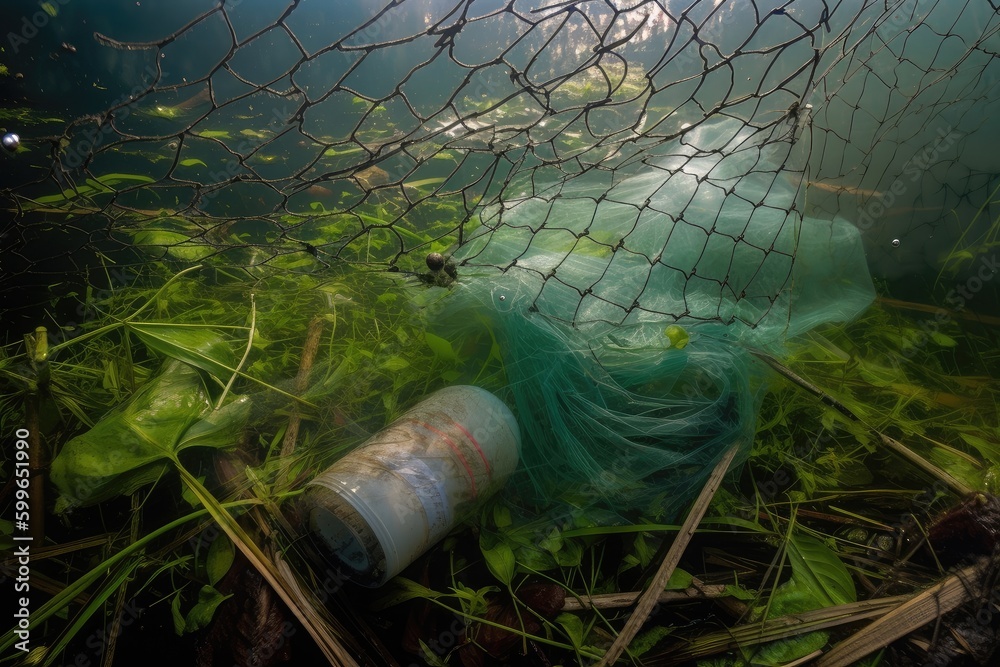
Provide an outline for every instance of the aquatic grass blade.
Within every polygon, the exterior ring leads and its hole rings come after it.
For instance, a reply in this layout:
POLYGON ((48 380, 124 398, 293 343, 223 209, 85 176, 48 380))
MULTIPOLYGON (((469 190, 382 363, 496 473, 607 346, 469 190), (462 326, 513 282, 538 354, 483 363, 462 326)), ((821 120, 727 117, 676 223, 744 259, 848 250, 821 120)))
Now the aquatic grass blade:
MULTIPOLYGON (((145 548, 152 541, 189 522, 205 517, 208 513, 208 509, 199 509, 164 525, 123 548, 97 565, 67 586, 59 593, 32 612, 29 629, 34 630, 50 619, 59 611, 65 608, 96 581, 107 574, 109 570, 125 559, 145 548)), ((13 627, 0 637, 0 652, 8 650, 17 640, 13 627)), ((223 507, 228 510, 254 505, 260 505, 260 500, 250 499, 223 503, 223 507)))
POLYGON ((182 361, 207 372, 218 378, 229 376, 235 360, 231 347, 218 332, 207 328, 179 326, 167 324, 128 322, 127 329, 138 337, 147 347, 168 357, 182 361))
POLYGON ((120 587, 127 584, 144 560, 141 554, 137 554, 135 558, 119 567, 112 577, 105 582, 99 593, 91 597, 87 604, 76 616, 73 621, 62 633, 57 642, 50 647, 43 663, 43 667, 53 664, 72 640, 111 597, 116 594, 120 587))
POLYGON ((225 533, 248 559, 306 629, 333 666, 358 667, 357 662, 344 650, 329 627, 320 626, 317 620, 300 607, 292 592, 294 588, 284 583, 284 577, 243 528, 221 503, 189 472, 174 458, 174 463, 185 485, 191 489, 225 533))

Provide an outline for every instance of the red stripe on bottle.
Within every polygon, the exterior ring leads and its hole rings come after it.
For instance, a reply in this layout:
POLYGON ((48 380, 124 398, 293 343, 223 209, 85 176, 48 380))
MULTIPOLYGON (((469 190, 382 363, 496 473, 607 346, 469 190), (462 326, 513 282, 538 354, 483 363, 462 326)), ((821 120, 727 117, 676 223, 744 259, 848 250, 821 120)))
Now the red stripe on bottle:
POLYGON ((425 422, 413 418, 411 421, 440 436, 444 441, 454 452, 466 470, 469 476, 473 494, 473 498, 478 497, 475 478, 473 471, 462 453, 456 444, 447 434, 425 422))
POLYGON ((492 480, 492 472, 490 462, 482 450, 475 437, 462 425, 456 421, 457 422, 453 422, 456 427, 462 431, 462 432, 474 446, 479 454, 486 468, 487 472, 492 480))

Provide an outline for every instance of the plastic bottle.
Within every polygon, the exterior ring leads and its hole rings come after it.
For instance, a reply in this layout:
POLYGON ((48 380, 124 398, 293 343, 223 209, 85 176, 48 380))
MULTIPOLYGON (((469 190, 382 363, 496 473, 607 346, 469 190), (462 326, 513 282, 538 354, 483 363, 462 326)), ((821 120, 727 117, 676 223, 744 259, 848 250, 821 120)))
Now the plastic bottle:
POLYGON ((310 534, 320 553, 341 565, 342 573, 357 583, 373 588, 384 584, 441 539, 484 500, 500 488, 518 464, 520 446, 519 427, 509 408, 493 394, 474 386, 453 386, 434 393, 312 480, 303 496, 310 534))

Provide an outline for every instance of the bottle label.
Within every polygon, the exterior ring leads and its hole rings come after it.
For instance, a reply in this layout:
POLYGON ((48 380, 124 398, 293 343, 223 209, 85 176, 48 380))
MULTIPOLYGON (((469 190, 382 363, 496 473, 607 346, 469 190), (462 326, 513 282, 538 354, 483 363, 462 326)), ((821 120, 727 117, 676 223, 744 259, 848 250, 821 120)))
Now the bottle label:
POLYGON ((407 458, 400 459, 390 459, 382 458, 382 464, 404 480, 414 490, 414 495, 419 501, 427 522, 428 530, 428 543, 433 543, 450 530, 453 518, 453 511, 448 498, 446 488, 446 480, 440 479, 425 462, 417 458, 407 458))

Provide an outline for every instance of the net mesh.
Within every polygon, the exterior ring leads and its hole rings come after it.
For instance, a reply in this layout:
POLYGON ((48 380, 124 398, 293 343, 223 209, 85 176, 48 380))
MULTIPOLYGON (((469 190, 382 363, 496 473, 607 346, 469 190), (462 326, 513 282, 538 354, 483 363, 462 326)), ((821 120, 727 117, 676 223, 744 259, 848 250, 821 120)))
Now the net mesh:
MULTIPOLYGON (((118 22, 98 21, 92 39, 63 47, 60 61, 76 68, 77 78, 35 72, 18 85, 34 87, 36 113, 54 90, 69 121, 34 113, 6 126, 21 133, 23 150, 3 162, 12 171, 0 194, 14 217, 4 236, 4 293, 50 285, 57 275, 94 264, 94 256, 128 248, 146 255, 111 255, 121 264, 159 258, 303 272, 340 261, 420 273, 427 252, 452 253, 460 276, 492 271, 521 273, 530 308, 569 322, 683 318, 741 325, 766 342, 826 320, 848 317, 871 299, 863 250, 877 271, 891 278, 936 252, 945 229, 942 212, 978 209, 989 197, 995 152, 982 109, 996 98, 997 13, 991 2, 862 0, 601 2, 444 1, 362 2, 335 6, 314 0, 274 3, 246 0, 151 8, 123 2, 118 22), (892 255, 892 239, 904 239, 909 252, 892 255)), ((23 44, 21 57, 42 46, 52 35, 23 44)))
MULTIPOLYGON (((492 388, 518 410, 527 482, 545 501, 572 488, 616 510, 674 512, 731 442, 750 442, 756 408, 754 369, 742 347, 779 348, 787 338, 825 322, 850 320, 874 298, 870 271, 889 281, 937 262, 942 249, 994 237, 992 200, 1000 152, 984 111, 997 97, 998 12, 991 3, 930 0, 660 1, 548 2, 445 0, 340 3, 191 0, 176 6, 124 3, 96 12, 80 4, 59 5, 66 19, 87 17, 95 32, 73 44, 57 30, 11 47, 25 62, 55 47, 19 84, 32 95, 31 109, 6 114, 23 139, 0 195, 13 217, 4 232, 2 294, 46 301, 93 268, 149 262, 204 263, 257 277, 349 266, 414 274, 439 290, 420 297, 449 353, 471 340, 488 341, 504 369, 504 383, 492 388)), ((37 308, 23 317, 28 331, 38 323, 37 308)))

